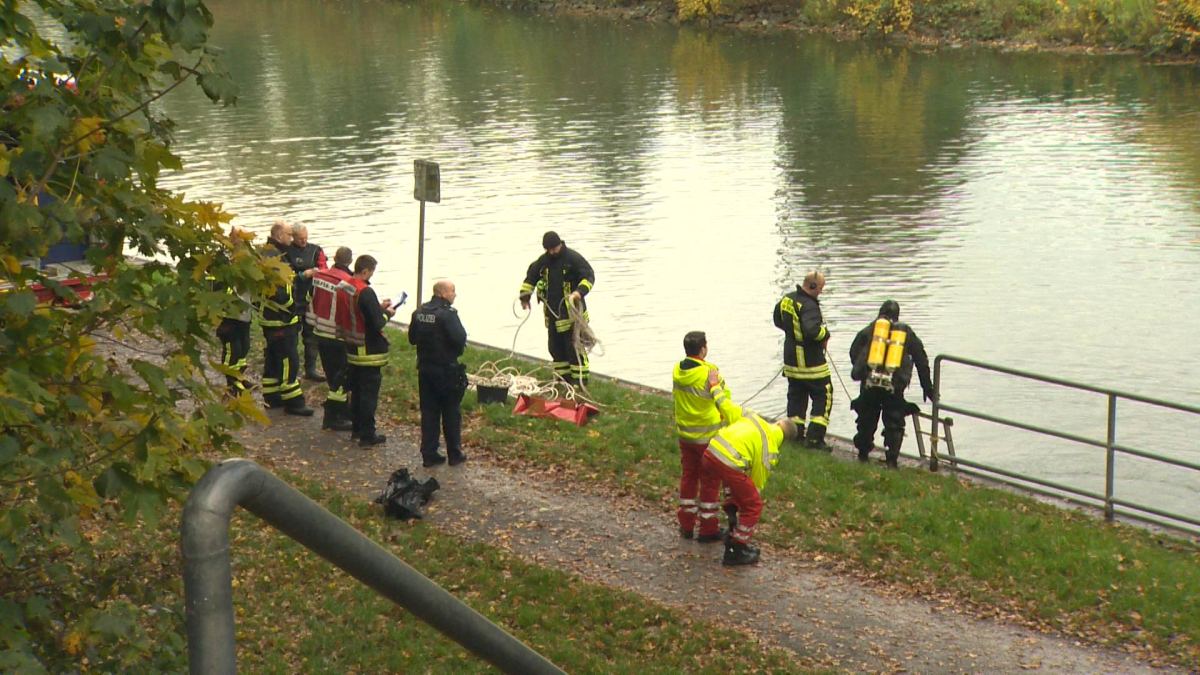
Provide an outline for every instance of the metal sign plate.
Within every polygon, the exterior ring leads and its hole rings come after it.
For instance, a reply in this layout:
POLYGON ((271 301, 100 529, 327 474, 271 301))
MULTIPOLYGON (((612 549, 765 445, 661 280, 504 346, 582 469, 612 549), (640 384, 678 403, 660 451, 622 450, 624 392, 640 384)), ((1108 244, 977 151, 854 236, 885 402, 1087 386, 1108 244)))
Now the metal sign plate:
POLYGON ((438 163, 432 161, 419 159, 414 161, 414 199, 427 202, 440 203, 440 168, 438 163))

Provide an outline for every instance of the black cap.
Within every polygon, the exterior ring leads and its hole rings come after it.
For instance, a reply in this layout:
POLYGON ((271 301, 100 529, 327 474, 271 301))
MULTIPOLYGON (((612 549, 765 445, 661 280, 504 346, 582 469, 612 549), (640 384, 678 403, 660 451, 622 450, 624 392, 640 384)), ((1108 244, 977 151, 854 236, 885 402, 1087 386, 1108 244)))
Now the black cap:
POLYGON ((543 235, 542 242, 543 249, 549 250, 563 243, 563 242, 557 233, 553 231, 548 231, 543 235))
POLYGON ((900 305, 895 301, 890 299, 884 301, 879 310, 879 316, 887 318, 894 322, 899 320, 900 305))

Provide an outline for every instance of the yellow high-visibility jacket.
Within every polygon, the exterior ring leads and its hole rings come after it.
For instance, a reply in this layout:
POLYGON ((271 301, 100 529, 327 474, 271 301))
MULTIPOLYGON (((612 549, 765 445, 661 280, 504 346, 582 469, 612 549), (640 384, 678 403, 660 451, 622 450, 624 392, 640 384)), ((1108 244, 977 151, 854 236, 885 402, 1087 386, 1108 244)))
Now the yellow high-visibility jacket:
POLYGON ((688 357, 675 365, 673 376, 673 394, 675 418, 679 440, 699 445, 706 445, 721 428, 742 417, 742 409, 734 403, 724 381, 715 365, 695 357, 688 357), (709 372, 718 372, 718 382, 711 388, 708 383, 709 372))
POLYGON ((708 446, 708 451, 717 459, 729 467, 749 474, 754 485, 761 491, 764 487, 770 471, 778 462, 780 447, 784 439, 783 432, 778 425, 769 422, 753 412, 748 412, 742 418, 718 432, 708 446))

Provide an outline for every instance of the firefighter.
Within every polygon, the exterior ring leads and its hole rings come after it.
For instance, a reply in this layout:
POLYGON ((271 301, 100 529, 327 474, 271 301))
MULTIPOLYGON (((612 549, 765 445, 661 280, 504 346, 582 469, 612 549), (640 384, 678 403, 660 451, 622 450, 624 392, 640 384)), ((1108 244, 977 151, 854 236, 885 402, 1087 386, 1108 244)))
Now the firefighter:
MULTIPOLYGON (((296 288, 296 310, 298 315, 305 316, 312 287, 312 279, 318 271, 327 269, 326 255, 321 247, 308 241, 308 228, 302 224, 293 224, 292 229, 292 242, 288 249, 289 261, 297 275, 296 288)), ((301 342, 304 348, 304 378, 312 381, 321 382, 326 380, 317 370, 317 361, 320 350, 319 341, 314 331, 315 327, 305 320, 301 327, 301 342)))
POLYGON ((873 447, 874 436, 882 415, 886 465, 890 468, 896 468, 905 430, 905 417, 915 405, 905 402, 904 391, 912 379, 912 371, 915 364, 925 400, 936 400, 936 394, 930 374, 927 355, 921 340, 909 326, 899 323, 899 304, 893 300, 886 300, 880 308, 877 318, 855 336, 849 352, 852 365, 851 378, 860 382, 860 396, 851 404, 857 415, 857 432, 853 440, 860 461, 867 462, 873 447), (883 343, 877 346, 876 356, 872 357, 871 348, 878 325, 883 343))
POLYGON ((343 285, 353 293, 352 311, 346 319, 350 326, 339 325, 339 335, 344 339, 349 368, 351 413, 352 417, 351 439, 357 441, 363 448, 385 443, 387 437, 376 432, 375 416, 381 382, 381 369, 387 362, 389 344, 383 330, 394 313, 390 300, 379 300, 369 281, 377 267, 376 259, 368 255, 362 255, 355 260, 353 276, 343 285))
POLYGON ((421 443, 420 450, 425 468, 449 461, 450 466, 466 462, 467 456, 462 452, 461 437, 461 402, 467 386, 466 369, 458 361, 466 346, 467 334, 452 304, 456 297, 456 286, 448 280, 440 280, 433 285, 433 298, 413 312, 409 326, 408 341, 416 346, 421 417, 421 443), (444 432, 447 456, 438 454, 439 434, 444 432))
POLYGON ((311 278, 312 289, 306 313, 306 323, 311 329, 316 339, 323 369, 328 380, 322 428, 338 431, 352 430, 346 383, 348 371, 347 354, 344 341, 337 335, 337 314, 351 311, 350 295, 338 291, 339 286, 351 279, 352 250, 346 247, 339 247, 335 253, 333 266, 327 269, 318 269, 311 278), (348 297, 339 307, 338 295, 348 297))
POLYGON ((595 277, 592 267, 582 255, 566 246, 557 233, 551 231, 544 234, 542 244, 545 252, 530 265, 519 293, 522 309, 530 309, 530 297, 536 292, 538 300, 543 303, 545 323, 548 331, 548 346, 556 376, 570 384, 587 383, 589 375, 587 350, 577 348, 574 338, 574 322, 568 312, 568 303, 574 304, 585 321, 589 318, 585 298, 594 285, 595 277))
MULTIPOLYGON (((311 416, 314 412, 305 405, 298 372, 299 358, 297 347, 299 328, 299 317, 295 312, 295 278, 285 283, 275 288, 274 293, 260 303, 261 313, 260 322, 265 338, 264 370, 262 382, 262 390, 267 406, 273 408, 283 407, 288 415, 311 416)), ((267 245, 263 251, 264 257, 287 259, 287 250, 291 240, 290 228, 280 220, 272 226, 267 245)))
POLYGON ((772 423, 747 410, 740 419, 719 431, 708 445, 702 459, 700 489, 700 536, 716 534, 718 530, 716 510, 720 488, 723 483, 729 494, 726 512, 731 514, 722 564, 731 566, 754 564, 760 559, 759 549, 750 544, 763 507, 761 493, 771 469, 777 464, 781 445, 784 440, 795 440, 798 436, 798 426, 788 417, 772 423))
POLYGON ((807 274, 796 290, 783 296, 775 307, 773 315, 774 325, 784 331, 783 372, 788 381, 787 416, 797 422, 801 435, 809 447, 829 451, 825 438, 833 402, 830 367, 824 355, 830 335, 823 319, 818 297, 825 287, 825 277, 820 271, 813 271, 807 274), (805 433, 806 408, 811 399, 811 412, 805 433))
MULTIPOLYGON (((681 537, 692 539, 698 513, 697 500, 699 489, 701 461, 708 444, 720 429, 740 418, 743 410, 734 403, 717 366, 705 360, 708 352, 705 332, 693 331, 686 334, 683 339, 685 358, 675 365, 673 375, 674 412, 682 468, 677 516, 681 537)), ((708 528, 707 532, 698 536, 697 540, 703 543, 718 541, 723 538, 718 528, 708 528)), ((715 520, 717 503, 713 503, 703 512, 715 520)))
MULTIPOLYGON (((238 292, 230 286, 224 289, 234 298, 235 310, 223 318, 216 331, 222 346, 222 364, 234 373, 225 373, 229 395, 236 397, 248 389, 245 374, 251 342, 252 301, 249 292, 238 292)), ((235 248, 246 247, 254 235, 240 226, 234 225, 229 234, 232 244, 235 248)))

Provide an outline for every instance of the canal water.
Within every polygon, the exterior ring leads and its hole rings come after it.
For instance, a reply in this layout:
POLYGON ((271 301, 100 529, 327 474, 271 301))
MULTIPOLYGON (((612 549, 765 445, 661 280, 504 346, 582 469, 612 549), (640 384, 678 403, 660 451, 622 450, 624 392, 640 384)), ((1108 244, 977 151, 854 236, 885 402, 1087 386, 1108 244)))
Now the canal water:
MULTIPOLYGON (((213 107, 197 92, 180 90, 163 103, 178 125, 176 147, 186 164, 168 183, 191 197, 222 201, 243 225, 264 232, 275 217, 304 221, 329 255, 340 244, 382 260, 374 282, 384 296, 415 292, 418 204, 413 199, 412 160, 425 157, 442 165, 442 203, 428 205, 424 289, 443 276, 456 281, 460 314, 474 340, 545 355, 545 333, 537 315, 521 328, 515 293, 545 231, 555 229, 597 269, 589 307, 603 350, 591 359, 594 371, 666 388, 685 331, 707 330, 712 358, 742 400, 764 387, 751 406, 767 414, 783 411, 786 383, 777 378, 783 336, 770 321, 774 303, 814 267, 829 277, 822 299, 836 368, 852 392, 847 347, 885 298, 893 298, 928 349, 1200 406, 1200 70, 1148 65, 1134 58, 1000 53, 963 49, 928 52, 794 35, 763 36, 596 19, 532 17, 460 3, 211 0, 218 44, 242 91, 236 107, 213 107)), ((943 385, 944 401, 1104 440, 1107 400, 947 365, 943 385)), ((1104 451, 959 418, 954 431, 959 455, 1102 493, 1104 451)), ((1117 442, 1200 463, 1200 417, 1119 403, 1117 442)), ((1200 474, 1119 456, 1117 495, 1200 516, 1200 474)), ((847 396, 836 377, 832 433, 854 434, 847 396)))

